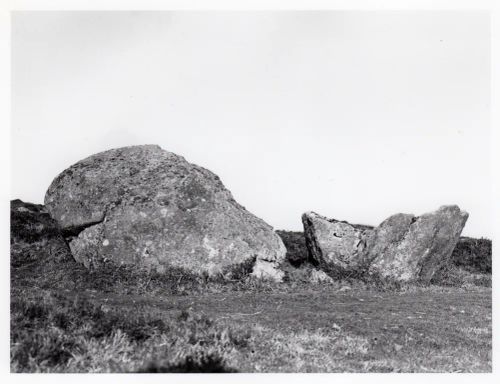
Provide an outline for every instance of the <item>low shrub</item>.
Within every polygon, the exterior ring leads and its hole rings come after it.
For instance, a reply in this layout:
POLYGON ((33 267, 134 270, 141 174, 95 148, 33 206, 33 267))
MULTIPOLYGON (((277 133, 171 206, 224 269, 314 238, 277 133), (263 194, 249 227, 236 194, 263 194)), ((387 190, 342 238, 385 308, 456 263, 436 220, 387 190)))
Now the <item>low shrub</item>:
POLYGON ((492 241, 485 238, 478 239, 466 237, 461 237, 454 250, 451 259, 453 264, 459 267, 461 267, 473 272, 486 273, 491 274, 492 270, 492 241))
POLYGON ((491 274, 472 272, 471 270, 452 264, 451 265, 447 265, 437 271, 431 280, 431 284, 450 287, 467 287, 471 286, 482 287, 492 287, 492 281, 491 274))
POLYGON ((22 202, 21 200, 12 200, 11 203, 10 217, 11 237, 11 243, 22 242, 30 243, 61 236, 61 233, 56 223, 44 209, 42 205, 38 205, 29 203, 22 202))

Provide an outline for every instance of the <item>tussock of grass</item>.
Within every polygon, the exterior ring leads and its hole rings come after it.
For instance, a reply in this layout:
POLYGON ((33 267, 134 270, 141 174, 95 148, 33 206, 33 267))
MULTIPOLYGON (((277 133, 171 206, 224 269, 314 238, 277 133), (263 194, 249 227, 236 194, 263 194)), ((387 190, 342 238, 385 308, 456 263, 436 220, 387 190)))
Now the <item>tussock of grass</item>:
POLYGON ((349 357, 363 358, 368 352, 370 345, 369 341, 364 337, 352 335, 339 329, 333 332, 327 332, 322 330, 314 331, 304 331, 292 334, 274 332, 271 336, 271 329, 261 329, 262 348, 273 352, 268 354, 268 358, 262 365, 257 364, 262 372, 273 370, 280 372, 331 372, 349 357))
POLYGON ((470 288, 471 287, 492 287, 492 278, 491 274, 474 272, 469 269, 465 269, 454 265, 447 265, 437 272, 433 277, 431 281, 432 284, 437 285, 452 287, 470 288))

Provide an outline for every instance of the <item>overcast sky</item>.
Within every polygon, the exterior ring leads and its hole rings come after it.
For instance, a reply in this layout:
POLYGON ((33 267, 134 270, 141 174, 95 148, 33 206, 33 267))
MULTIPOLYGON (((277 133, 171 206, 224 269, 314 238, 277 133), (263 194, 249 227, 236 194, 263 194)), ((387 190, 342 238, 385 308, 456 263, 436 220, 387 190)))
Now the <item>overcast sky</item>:
POLYGON ((39 12, 15 13, 12 22, 12 197, 40 203, 52 179, 69 165, 95 152, 126 145, 155 143, 217 173, 239 202, 278 229, 302 230, 301 213, 310 210, 341 220, 376 225, 395 212, 422 214, 445 204, 457 204, 471 214, 463 234, 473 236, 492 236, 489 109, 489 15, 485 12, 209 12, 39 12))

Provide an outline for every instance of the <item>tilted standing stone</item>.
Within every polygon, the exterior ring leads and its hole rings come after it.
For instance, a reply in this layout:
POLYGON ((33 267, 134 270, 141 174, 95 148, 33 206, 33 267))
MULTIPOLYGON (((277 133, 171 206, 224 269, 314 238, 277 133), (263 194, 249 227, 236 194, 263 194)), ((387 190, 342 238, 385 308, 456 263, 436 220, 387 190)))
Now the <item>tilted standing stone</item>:
POLYGON ((98 267, 103 261, 110 261, 117 265, 131 265, 141 269, 163 271, 169 266, 180 267, 193 272, 210 274, 223 273, 240 264, 255 260, 253 275, 281 280, 283 273, 276 267, 285 257, 286 250, 280 238, 269 225, 249 212, 237 202, 215 174, 155 145, 145 145, 120 148, 99 153, 78 162, 61 173, 52 183, 45 196, 45 204, 50 214, 66 233, 73 235, 70 245, 74 258, 88 266, 98 267))
POLYGON ((431 280, 434 273, 450 260, 451 255, 459 239, 463 228, 468 218, 468 213, 460 210, 457 205, 441 206, 437 211, 414 217, 407 215, 403 217, 393 216, 386 220, 376 229, 374 242, 378 251, 376 257, 369 267, 369 273, 374 274, 386 279, 406 282, 416 280, 427 283, 431 280))

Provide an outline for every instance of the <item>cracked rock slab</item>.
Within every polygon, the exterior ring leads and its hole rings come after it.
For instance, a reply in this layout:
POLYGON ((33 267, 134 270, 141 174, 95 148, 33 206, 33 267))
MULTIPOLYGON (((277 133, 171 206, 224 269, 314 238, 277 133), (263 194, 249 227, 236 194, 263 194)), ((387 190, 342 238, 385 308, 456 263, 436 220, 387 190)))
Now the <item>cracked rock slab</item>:
POLYGON ((162 272, 169 266, 182 268, 195 273, 206 273, 212 275, 226 271, 232 267, 254 258, 256 262, 255 275, 267 275, 278 276, 280 272, 272 273, 284 259, 286 251, 283 242, 270 226, 238 204, 216 175, 203 168, 188 162, 182 157, 152 145, 119 148, 96 154, 78 162, 61 173, 52 183, 45 196, 45 204, 51 216, 58 222, 62 229, 73 236, 70 245, 75 259, 89 267, 98 267, 102 261, 109 261, 118 265, 130 265, 142 269, 162 272))
POLYGON ((305 237, 310 259, 312 263, 320 266, 325 269, 336 272, 342 273, 348 271, 357 271, 363 268, 367 263, 365 250, 369 239, 370 227, 358 226, 354 226, 346 222, 330 219, 313 212, 307 212, 302 215, 305 237))

